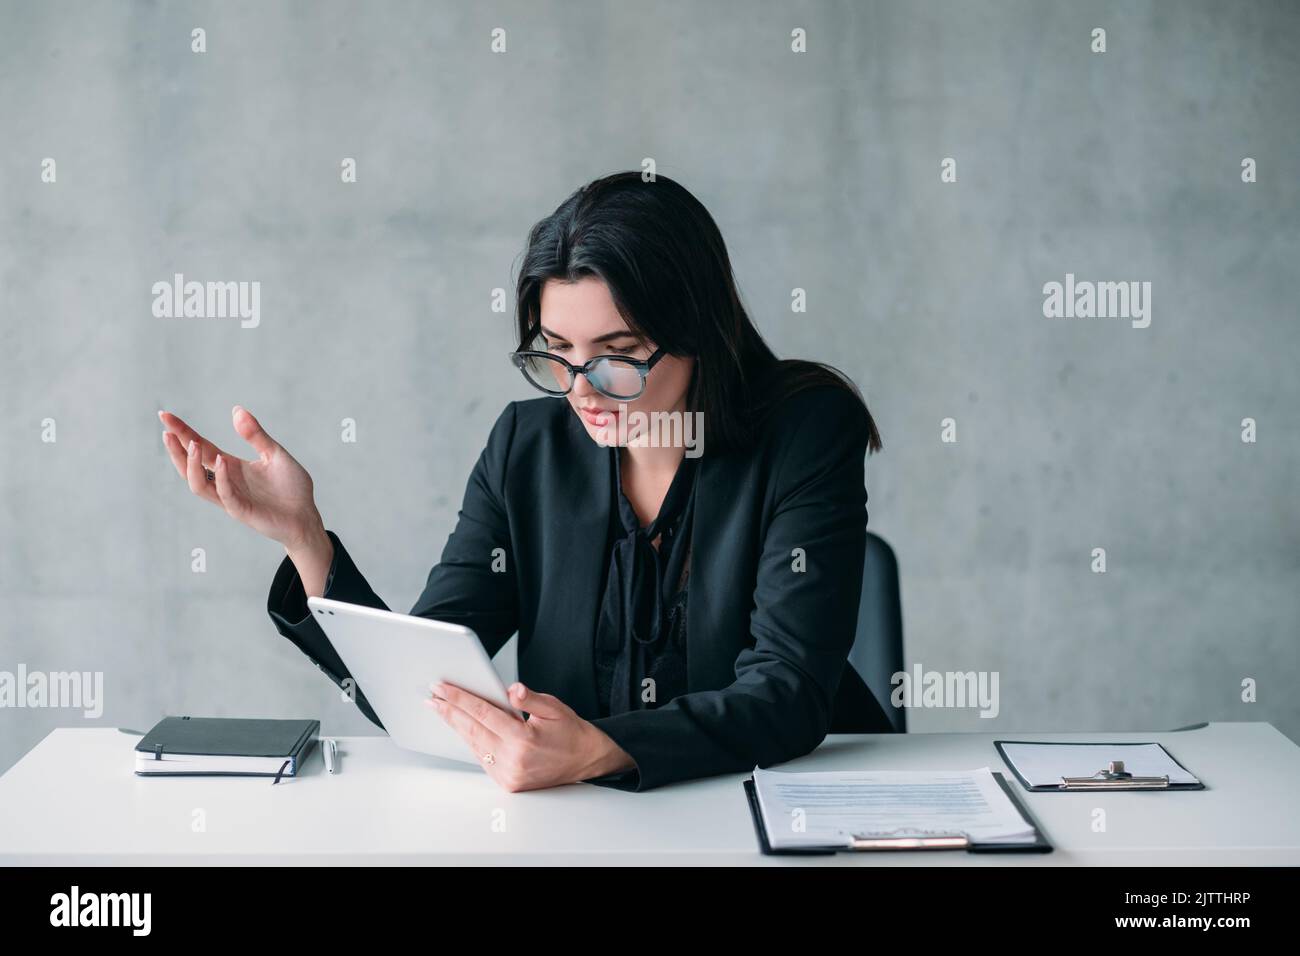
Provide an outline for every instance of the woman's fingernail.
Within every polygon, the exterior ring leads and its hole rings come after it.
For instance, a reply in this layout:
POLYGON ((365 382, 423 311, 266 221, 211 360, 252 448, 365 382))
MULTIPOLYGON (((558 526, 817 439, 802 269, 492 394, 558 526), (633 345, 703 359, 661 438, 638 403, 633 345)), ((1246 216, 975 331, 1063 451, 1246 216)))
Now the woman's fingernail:
POLYGON ((189 444, 187 449, 187 453, 190 457, 194 456, 196 448, 196 444, 195 440, 191 440, 189 444))
POLYGON ((214 468, 218 469, 223 466, 223 461, 222 457, 219 453, 215 459, 214 468))

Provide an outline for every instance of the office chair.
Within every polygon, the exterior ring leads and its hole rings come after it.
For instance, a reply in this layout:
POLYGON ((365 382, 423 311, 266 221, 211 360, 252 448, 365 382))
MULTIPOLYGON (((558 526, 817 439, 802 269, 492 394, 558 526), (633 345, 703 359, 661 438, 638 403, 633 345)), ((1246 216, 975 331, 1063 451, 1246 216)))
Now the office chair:
POLYGON ((903 638, 898 564, 893 549, 881 538, 868 530, 856 637, 848 659, 887 714, 896 732, 906 732, 906 709, 892 707, 889 699, 892 689, 891 676, 903 670, 903 638))

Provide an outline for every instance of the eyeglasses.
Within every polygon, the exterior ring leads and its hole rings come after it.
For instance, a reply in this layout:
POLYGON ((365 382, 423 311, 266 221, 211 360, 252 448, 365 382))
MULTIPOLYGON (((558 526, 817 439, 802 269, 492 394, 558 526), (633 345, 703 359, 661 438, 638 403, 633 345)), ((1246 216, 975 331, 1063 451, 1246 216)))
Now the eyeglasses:
POLYGON ((618 400, 633 400, 643 393, 649 372, 666 352, 662 347, 644 361, 621 356, 607 355, 593 357, 581 366, 575 366, 557 355, 548 352, 528 350, 509 353, 509 357, 531 385, 549 395, 558 397, 570 393, 578 374, 584 374, 594 389, 607 397, 618 400))

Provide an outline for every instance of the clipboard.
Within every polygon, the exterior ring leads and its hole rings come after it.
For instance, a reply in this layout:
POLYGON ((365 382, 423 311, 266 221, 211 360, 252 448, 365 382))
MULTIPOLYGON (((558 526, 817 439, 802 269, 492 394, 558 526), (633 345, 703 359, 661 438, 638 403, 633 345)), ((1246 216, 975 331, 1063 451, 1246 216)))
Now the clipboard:
POLYGON ((962 849, 972 853, 991 853, 1014 852, 1047 853, 1053 851, 1053 846, 1046 840, 1041 827, 1001 773, 993 772, 993 776, 1021 815, 1034 831, 1034 842, 1002 843, 971 843, 966 837, 902 838, 883 838, 859 841, 856 845, 834 846, 814 846, 773 849, 767 836, 753 778, 744 779, 743 784, 761 854, 766 855, 832 855, 838 852, 860 852, 962 849))
MULTIPOLYGON (((1092 777, 1062 777, 1061 784, 1045 784, 1031 785, 1004 751, 1004 744, 1039 744, 1043 741, 1028 741, 996 740, 994 745, 1004 763, 1027 791, 1055 793, 1074 792, 1152 791, 1156 792, 1206 790, 1205 784, 1197 777, 1193 783, 1169 781, 1167 777, 1135 777, 1124 772, 1123 760, 1115 759, 1106 768, 1100 768, 1092 777)), ((1158 741, 1140 742, 1107 742, 1100 744, 1084 741, 1060 742, 1052 741, 1050 746, 1105 746, 1113 750, 1115 758, 1121 758, 1125 747, 1137 746, 1144 747, 1155 746, 1160 748, 1172 763, 1191 776, 1196 777, 1158 741)))

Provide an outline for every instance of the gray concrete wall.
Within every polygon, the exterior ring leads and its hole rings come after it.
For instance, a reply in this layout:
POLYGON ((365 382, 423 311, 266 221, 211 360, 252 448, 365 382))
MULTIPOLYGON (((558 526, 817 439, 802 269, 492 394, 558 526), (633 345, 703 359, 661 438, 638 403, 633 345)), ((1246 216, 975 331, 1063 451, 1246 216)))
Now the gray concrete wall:
POLYGON ((242 402, 314 473, 321 510, 391 606, 409 609, 453 524, 466 477, 502 404, 530 394, 506 361, 510 319, 490 310, 491 289, 510 286, 528 227, 585 180, 653 158, 709 206, 728 241, 745 300, 778 353, 833 360, 862 384, 887 445, 868 465, 871 526, 899 551, 908 660, 929 669, 998 671, 1000 716, 953 709, 912 712, 913 730, 1161 729, 1204 720, 1266 720, 1300 736, 1297 315, 1300 6, 1287 2, 941 3, 1 3, 0 25, 0 670, 102 671, 103 716, 62 709, 0 709, 0 769, 60 725, 148 726, 163 713, 321 717, 329 733, 372 729, 269 623, 264 598, 282 551, 191 496, 167 462, 154 410, 165 405, 237 450, 227 411, 242 402), (151 285, 173 276, 261 282, 261 324, 154 318, 151 285), (1152 323, 1043 317, 1043 284, 1078 278, 1152 282, 1152 323), (341 158, 356 157, 360 181, 340 183, 341 158), (491 28, 506 28, 507 53, 489 52, 491 28), (1107 29, 1107 52, 1090 52, 1091 28, 1107 29), (191 28, 207 30, 207 53, 191 53, 191 28), (807 289, 808 312, 791 313, 792 288, 807 289), (789 51, 793 28, 807 29, 807 53, 789 51), (341 419, 356 419, 358 442, 340 441, 341 419), (1258 182, 1241 182, 1242 158, 1257 160, 1258 182), (191 549, 206 549, 207 573, 191 572, 191 549), (944 157, 957 160, 957 182, 939 181, 944 157), (1258 702, 1240 700, 1244 678, 1258 680, 1258 702), (1258 421, 1258 442, 1240 440, 1245 417, 1258 421), (56 159, 57 182, 41 182, 43 158, 56 159), (1096 547, 1107 549, 1107 573, 1091 570, 1096 547), (955 420, 957 442, 941 441, 943 419, 955 420), (45 418, 55 419, 57 442, 41 441, 45 418))

